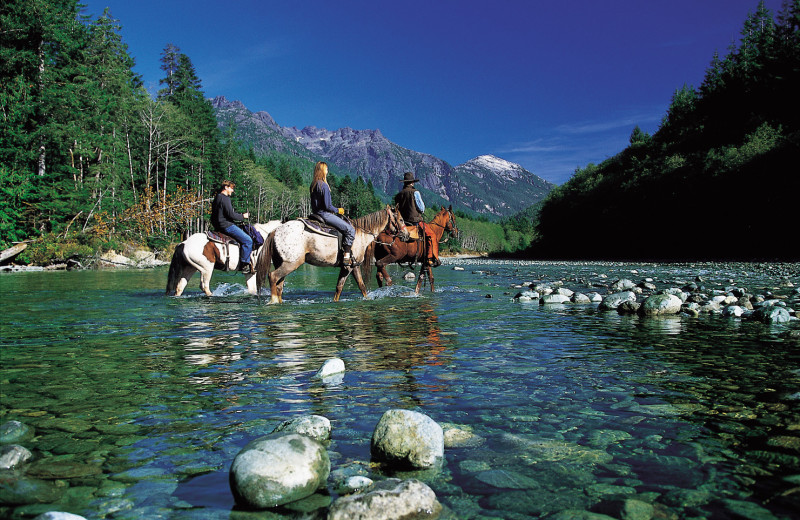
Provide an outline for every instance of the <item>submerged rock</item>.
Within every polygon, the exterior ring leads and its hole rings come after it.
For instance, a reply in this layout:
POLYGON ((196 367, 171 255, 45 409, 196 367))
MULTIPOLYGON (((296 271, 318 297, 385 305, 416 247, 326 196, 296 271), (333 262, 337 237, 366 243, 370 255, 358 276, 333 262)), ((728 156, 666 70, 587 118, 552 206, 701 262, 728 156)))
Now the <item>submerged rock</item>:
POLYGON ((373 459, 403 467, 422 468, 429 468, 435 466, 444 457, 444 437, 442 428, 428 416, 418 412, 399 409, 393 409, 385 412, 379 421, 373 433, 371 441, 371 452, 373 459))
POLYGON ((32 456, 31 452, 22 446, 16 445, 7 445, 0 448, 0 469, 11 469, 29 460, 32 456))
POLYGON ((34 518, 33 520, 86 520, 85 517, 66 512, 58 512, 53 511, 49 512, 43 513, 34 518))
POLYGON ((452 424, 442 424, 445 448, 466 447, 472 447, 477 446, 483 443, 485 439, 475 434, 467 429, 461 428, 452 424))
POLYGON ((16 444, 26 442, 34 437, 34 429, 31 427, 25 424, 15 420, 11 420, 0 425, 0 445, 11 444, 16 444))
POLYGON ((589 463, 593 464, 610 463, 614 457, 603 449, 592 448, 573 443, 560 440, 542 438, 527 434, 515 434, 505 433, 500 437, 503 442, 523 453, 533 461, 548 461, 552 462, 563 461, 578 463, 589 463))
POLYGON ((494 488, 507 489, 536 489, 541 487, 538 481, 532 478, 517 472, 503 469, 495 469, 481 472, 474 476, 479 481, 494 488))
POLYGON ((294 418, 286 421, 277 426, 272 433, 285 432, 290 432, 308 436, 318 441, 323 442, 329 440, 331 435, 331 427, 330 420, 323 416, 315 415, 307 415, 294 418))
POLYGON ((4 479, 0 488, 0 505, 22 505, 44 503, 52 503, 57 501, 61 498, 64 488, 43 480, 24 477, 20 478, 12 478, 8 480, 4 479))
POLYGON ((230 485, 236 502, 241 505, 258 509, 264 509, 284 504, 310 496, 319 488, 325 485, 330 472, 330 460, 326 450, 320 443, 309 437, 295 433, 276 433, 254 440, 244 447, 235 458, 230 470, 230 485))
POLYGON ((774 305, 770 306, 766 306, 760 307, 754 311, 753 316, 756 319, 765 323, 783 323, 791 321, 792 318, 787 309, 781 306, 774 305))
POLYGON ((335 501, 330 508, 328 515, 328 520, 395 520, 419 518, 424 518, 434 520, 439 517, 442 507, 432 489, 420 481, 414 479, 402 481, 398 479, 388 479, 376 483, 374 488, 368 492, 345 496, 335 501))

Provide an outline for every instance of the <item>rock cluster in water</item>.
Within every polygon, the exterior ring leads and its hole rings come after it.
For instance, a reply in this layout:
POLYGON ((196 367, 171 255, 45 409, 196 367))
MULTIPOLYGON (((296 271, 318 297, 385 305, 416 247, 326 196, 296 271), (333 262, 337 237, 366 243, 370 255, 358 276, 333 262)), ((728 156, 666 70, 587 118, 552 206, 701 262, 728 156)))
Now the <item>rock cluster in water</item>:
MULTIPOLYGON (((330 438, 331 422, 323 416, 307 415, 288 420, 277 426, 271 434, 252 441, 237 454, 230 469, 230 487, 238 505, 251 509, 268 509, 309 499, 320 489, 326 487, 331 476, 331 464, 325 445, 330 438)), ((432 489, 419 480, 390 478, 376 482, 366 476, 348 474, 343 469, 333 477, 333 488, 342 496, 329 507, 328 519, 363 519, 438 518, 442 508, 432 489)), ((434 469, 444 458, 445 430, 431 418, 419 412, 399 409, 385 411, 372 435, 371 450, 373 462, 395 469, 434 469)), ((345 370, 341 360, 335 359, 326 362, 315 377, 324 379, 345 370)), ((471 434, 455 435, 463 442, 468 442, 471 434)), ((450 426, 447 431, 459 431, 450 426)))
MULTIPOLYGON (((769 290, 759 292, 734 285, 718 288, 705 287, 703 278, 699 276, 692 282, 684 282, 659 289, 652 279, 646 278, 637 282, 623 277, 609 283, 602 279, 602 274, 599 280, 589 281, 575 281, 576 285, 581 283, 586 287, 605 287, 603 294, 596 290, 583 292, 567 288, 563 280, 533 283, 525 282, 514 287, 522 290, 513 297, 516 302, 537 301, 542 305, 560 304, 571 305, 583 305, 596 304, 600 311, 616 311, 622 314, 635 314, 642 316, 686 315, 696 317, 702 314, 715 314, 759 321, 766 323, 785 323, 798 319, 795 308, 800 306, 800 289, 793 289, 789 295, 777 295, 769 290)), ((783 282, 786 288, 793 288, 788 280, 783 282)))

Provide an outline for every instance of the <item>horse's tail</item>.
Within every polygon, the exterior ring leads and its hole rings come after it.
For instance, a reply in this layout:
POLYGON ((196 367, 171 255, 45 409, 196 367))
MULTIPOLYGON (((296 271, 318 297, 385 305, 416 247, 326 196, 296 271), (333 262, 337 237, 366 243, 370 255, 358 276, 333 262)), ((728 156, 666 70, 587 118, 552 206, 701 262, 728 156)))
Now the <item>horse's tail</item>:
POLYGON ((165 293, 167 295, 173 295, 176 293, 178 284, 182 273, 184 261, 184 243, 180 243, 176 247, 172 256, 168 274, 168 278, 165 293))
POLYGON ((256 278, 257 294, 260 294, 265 281, 271 270, 272 258, 272 252, 274 244, 274 230, 266 238, 256 261, 256 278))
POLYGON ((370 282, 372 269, 372 265, 374 261, 375 257, 375 252, 376 242, 372 241, 365 250, 363 262, 363 278, 368 289, 370 282))

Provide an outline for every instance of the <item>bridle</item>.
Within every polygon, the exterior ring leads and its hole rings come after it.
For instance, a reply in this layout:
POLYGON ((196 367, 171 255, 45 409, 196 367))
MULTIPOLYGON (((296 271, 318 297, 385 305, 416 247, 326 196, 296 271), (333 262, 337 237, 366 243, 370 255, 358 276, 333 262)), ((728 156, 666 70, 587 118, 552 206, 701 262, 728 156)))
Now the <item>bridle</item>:
POLYGON ((398 211, 392 211, 391 207, 387 206, 385 210, 388 214, 388 221, 384 229, 376 233, 367 230, 361 229, 362 232, 373 237, 373 242, 379 245, 391 246, 397 238, 400 233, 405 227, 404 223, 401 225, 398 211), (384 232, 393 237, 392 242, 388 243, 378 240, 378 236, 384 232), (391 225, 396 230, 393 232, 388 229, 391 225))
MULTIPOLYGON (((453 215, 452 211, 448 210, 448 220, 447 224, 440 224, 434 221, 430 223, 430 224, 442 227, 444 231, 447 231, 448 236, 439 241, 440 244, 448 242, 451 237, 457 237, 459 233, 458 228, 456 227, 454 215, 453 215), (447 228, 448 224, 452 226, 452 230, 448 231, 447 228)), ((444 238, 445 234, 443 231, 442 235, 444 238)))

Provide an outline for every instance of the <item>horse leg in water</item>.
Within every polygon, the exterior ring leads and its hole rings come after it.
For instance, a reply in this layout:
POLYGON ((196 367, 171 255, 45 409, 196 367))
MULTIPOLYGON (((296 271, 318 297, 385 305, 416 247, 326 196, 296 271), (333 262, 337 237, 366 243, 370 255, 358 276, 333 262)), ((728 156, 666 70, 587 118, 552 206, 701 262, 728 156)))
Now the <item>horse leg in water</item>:
POLYGON ((210 283, 213 271, 213 265, 209 267, 205 266, 200 269, 201 281, 200 287, 204 292, 206 296, 212 296, 212 292, 210 290, 210 283))
POLYGON ((415 293, 419 294, 421 287, 423 279, 423 273, 425 273, 430 283, 431 292, 434 292, 434 282, 432 272, 432 268, 430 264, 426 262, 424 262, 421 267, 418 279, 416 286, 415 293))
POLYGON ((181 296, 187 286, 189 281, 192 276, 197 270, 195 267, 190 264, 186 263, 180 267, 180 272, 179 279, 176 286, 174 296, 181 296))
POLYGON ((283 287, 286 276, 301 266, 304 261, 302 258, 292 264, 284 261, 272 271, 268 275, 270 286, 271 298, 270 303, 273 304, 282 303, 282 299, 283 287))
POLYGON ((334 302, 338 302, 344 286, 347 278, 349 275, 352 269, 347 267, 341 267, 334 297, 334 302))
POLYGON ((393 282, 390 276, 386 270, 386 265, 397 261, 393 256, 389 255, 376 262, 376 276, 378 287, 382 287, 385 280, 387 286, 392 286, 393 282))
POLYGON ((256 274, 253 272, 246 276, 246 283, 247 289, 249 294, 253 295, 257 294, 256 274))
MULTIPOLYGON (((392 286, 393 282, 386 268, 387 265, 396 263, 409 253, 401 251, 397 243, 393 242, 391 246, 381 245, 382 250, 387 254, 376 261, 376 277, 379 288, 383 286, 383 282, 385 281, 387 286, 392 286)), ((406 244, 401 242, 400 242, 400 244, 406 244)))
POLYGON ((430 288, 431 292, 434 292, 434 286, 433 267, 429 264, 427 264, 427 271, 430 283, 430 288))
POLYGON ((366 286, 363 279, 361 270, 360 266, 356 266, 353 270, 353 275, 361 291, 364 298, 366 299, 368 296, 366 286))

